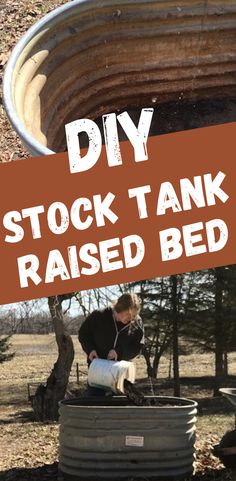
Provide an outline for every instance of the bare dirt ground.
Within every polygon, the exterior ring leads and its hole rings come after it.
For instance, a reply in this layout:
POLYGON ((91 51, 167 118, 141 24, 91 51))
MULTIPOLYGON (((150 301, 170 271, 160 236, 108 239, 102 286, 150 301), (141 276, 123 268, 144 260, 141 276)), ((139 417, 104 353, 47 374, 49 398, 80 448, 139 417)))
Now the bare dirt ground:
MULTIPOLYGON (((19 39, 26 31, 33 24, 47 13, 59 6, 68 2, 67 0, 25 1, 6 0, 4 1, 0 1, 0 75, 1 81, 4 69, 13 47, 14 47, 19 39)), ((10 126, 5 114, 2 102, 2 94, 0 100, 0 128, 1 132, 0 145, 0 161, 4 162, 28 157, 29 155, 22 145, 18 137, 10 126)))
MULTIPOLYGON (((5 481, 44 481, 57 479, 58 445, 58 423, 42 423, 34 421, 31 406, 28 400, 27 384, 37 381, 42 382, 46 379, 56 359, 57 355, 55 340, 53 335, 14 335, 11 348, 17 353, 13 360, 0 366, 0 383, 1 387, 0 400, 0 479, 5 481)), ((222 466, 219 461, 212 453, 212 445, 217 444, 222 436, 226 431, 234 428, 234 413, 227 400, 222 398, 212 399, 211 378, 213 363, 211 355, 198 355, 196 364, 196 355, 180 357, 180 366, 182 379, 181 396, 196 399, 199 403, 199 412, 197 426, 197 435, 195 473, 191 481, 229 480, 233 480, 233 474, 222 466), (190 375, 196 376, 193 380, 188 379, 190 375)), ((76 353, 69 390, 78 388, 76 377, 76 362, 79 362, 80 373, 79 388, 83 390, 87 371, 85 355, 81 350, 77 338, 73 336, 76 353)), ((154 394, 173 395, 173 387, 168 379, 169 359, 163 358, 160 368, 158 380, 154 384, 154 394)), ((143 357, 139 356, 136 361, 137 384, 146 377, 146 367, 143 357)), ((235 372, 236 355, 230 355, 230 373, 235 372)))

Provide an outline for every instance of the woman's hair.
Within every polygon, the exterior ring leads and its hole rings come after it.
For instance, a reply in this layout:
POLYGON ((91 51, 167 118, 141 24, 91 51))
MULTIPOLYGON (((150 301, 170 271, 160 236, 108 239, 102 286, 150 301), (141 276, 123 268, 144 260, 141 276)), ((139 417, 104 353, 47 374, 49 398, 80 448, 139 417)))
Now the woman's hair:
POLYGON ((129 308, 134 309, 133 308, 137 310, 137 313, 139 313, 141 308, 140 301, 137 295, 133 293, 128 292, 121 295, 113 306, 116 312, 119 313, 126 310, 131 309, 129 308))

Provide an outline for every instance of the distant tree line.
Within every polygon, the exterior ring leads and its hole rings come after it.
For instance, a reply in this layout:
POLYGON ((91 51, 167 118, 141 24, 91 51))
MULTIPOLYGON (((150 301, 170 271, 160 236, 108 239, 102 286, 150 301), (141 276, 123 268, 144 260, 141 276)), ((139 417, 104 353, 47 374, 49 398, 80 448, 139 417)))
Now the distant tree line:
MULTIPOLYGON (((41 305, 37 299, 32 301, 26 301, 19 303, 14 310, 10 308, 4 311, 0 309, 0 335, 25 334, 49 334, 54 332, 54 329, 50 313, 48 309, 41 309, 41 305)), ((64 314, 64 323, 68 333, 72 335, 78 333, 78 330, 84 318, 83 314, 72 316, 69 311, 64 314)))
POLYGON ((142 302, 142 315, 145 323, 147 340, 144 354, 147 364, 147 369, 150 376, 157 377, 160 360, 162 355, 170 352, 173 360, 173 371, 175 383, 175 395, 179 394, 179 355, 194 352, 210 352, 214 354, 215 362, 215 395, 228 374, 228 354, 236 350, 236 265, 230 265, 221 267, 144 281, 130 284, 128 288, 134 288, 140 295, 142 302))

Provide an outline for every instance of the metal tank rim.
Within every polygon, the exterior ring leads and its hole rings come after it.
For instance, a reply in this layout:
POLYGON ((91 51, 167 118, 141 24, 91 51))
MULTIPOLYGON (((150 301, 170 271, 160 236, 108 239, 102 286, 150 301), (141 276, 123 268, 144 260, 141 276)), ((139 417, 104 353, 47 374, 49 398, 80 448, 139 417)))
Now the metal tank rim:
MULTIPOLYGON (((181 398, 169 396, 145 396, 145 399, 153 399, 153 398, 168 402, 173 401, 186 403, 181 405, 157 406, 154 405, 150 406, 140 406, 129 404, 130 405, 114 404, 115 405, 109 404, 105 404, 103 405, 98 402, 96 405, 96 398, 95 400, 94 404, 73 404, 73 402, 81 402, 86 401, 86 399, 91 401, 92 398, 81 397, 63 400, 59 401, 59 407, 67 406, 73 409, 81 408, 84 409, 94 408, 105 409, 130 409, 130 408, 139 410, 142 409, 159 409, 157 410, 164 409, 171 410, 175 409, 179 409, 183 410, 191 407, 197 409, 198 405, 197 401, 185 398, 179 397, 181 398)), ((114 396, 111 398, 118 401, 119 397, 123 400, 127 399, 126 396, 118 396, 116 397, 114 396)), ((97 398, 98 399, 102 400, 101 398, 97 398)))
POLYGON ((16 112, 12 96, 12 81, 15 67, 18 60, 23 51, 30 41, 39 33, 53 24, 55 19, 59 19, 62 14, 71 10, 76 5, 86 3, 88 0, 74 0, 74 2, 60 6, 47 14, 30 27, 17 43, 13 49, 5 70, 3 80, 3 104, 10 122, 20 137, 24 137, 28 146, 34 151, 42 155, 54 154, 55 152, 39 143, 33 136, 29 134, 23 123, 16 112))

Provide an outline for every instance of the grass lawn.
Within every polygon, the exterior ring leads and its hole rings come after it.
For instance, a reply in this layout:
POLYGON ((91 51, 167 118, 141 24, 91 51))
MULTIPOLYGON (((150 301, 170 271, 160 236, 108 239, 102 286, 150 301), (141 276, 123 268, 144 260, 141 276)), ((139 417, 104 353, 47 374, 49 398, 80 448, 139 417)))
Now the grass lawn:
MULTIPOLYGON (((1 384, 0 401, 0 460, 1 480, 22 481, 46 481, 57 479, 58 443, 58 423, 40 423, 34 421, 32 409, 28 400, 27 383, 45 381, 56 359, 57 355, 55 340, 53 335, 14 335, 12 343, 12 347, 16 354, 14 359, 0 366, 0 380, 1 384)), ((194 362, 195 356, 185 356, 180 358, 180 372, 182 377, 181 388, 181 396, 197 400, 199 405, 197 429, 195 473, 191 480, 234 480, 234 475, 230 470, 226 470, 212 453, 212 446, 217 443, 226 431, 234 428, 234 411, 228 401, 223 398, 212 398, 212 360, 211 355, 197 355, 198 365, 196 369, 194 362)), ((173 395, 172 381, 168 377, 169 364, 167 359, 163 358, 160 369, 158 380, 154 381, 154 392, 158 395, 173 395)), ((75 336, 73 336, 74 345, 76 350, 75 363, 79 361, 80 373, 80 387, 86 383, 86 359, 75 336)), ((136 362, 137 384, 148 386, 144 359, 141 355, 136 362)), ((76 365, 74 364, 71 378, 70 389, 78 387, 76 380, 76 365)), ((235 372, 235 356, 231 355, 229 361, 230 373, 235 372)), ((230 383, 234 380, 231 375, 230 383)))

